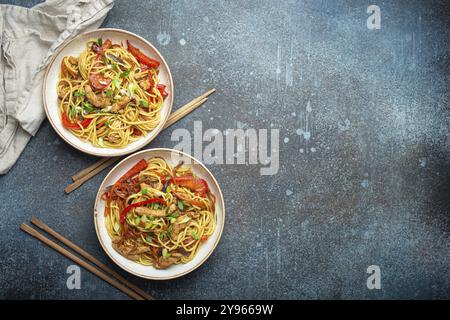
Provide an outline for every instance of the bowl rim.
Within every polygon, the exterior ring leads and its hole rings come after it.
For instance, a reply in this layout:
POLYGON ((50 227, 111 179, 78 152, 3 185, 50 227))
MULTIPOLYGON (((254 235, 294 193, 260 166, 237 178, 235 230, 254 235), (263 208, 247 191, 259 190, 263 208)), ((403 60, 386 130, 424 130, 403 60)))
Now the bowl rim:
POLYGON ((115 264, 129 273, 139 277, 151 280, 165 280, 174 279, 185 275, 199 268, 210 256, 215 250, 221 238, 225 223, 225 207, 223 193, 217 180, 208 168, 200 161, 194 157, 184 152, 178 150, 167 148, 152 148, 139 151, 124 158, 111 169, 102 181, 100 185, 95 199, 94 208, 94 224, 97 237, 104 251, 115 264), (101 187, 113 172, 123 163, 133 157, 149 152, 156 152, 164 151, 162 152, 175 152, 193 160, 193 164, 199 164, 207 173, 215 184, 219 194, 217 195, 220 200, 222 207, 222 225, 219 231, 219 234, 212 247, 202 260, 185 271, 171 276, 157 277, 141 274, 136 272, 130 268, 118 262, 109 252, 106 248, 106 246, 100 236, 99 226, 97 222, 97 214, 104 214, 97 211, 98 202, 101 200, 101 187))
POLYGON ((174 97, 174 85, 172 75, 169 67, 164 58, 154 45, 144 38, 132 32, 116 28, 100 28, 84 32, 71 39, 65 41, 53 54, 44 74, 44 80, 42 84, 42 94, 44 109, 48 120, 53 128, 64 141, 76 149, 84 153, 100 157, 112 157, 128 155, 138 150, 143 148, 156 138, 163 129, 165 124, 170 116, 172 112, 174 97), (155 128, 153 132, 155 132, 152 138, 143 145, 138 145, 129 150, 118 151, 121 149, 108 148, 104 148, 104 150, 117 150, 117 152, 112 155, 86 150, 82 147, 68 140, 60 130, 58 129, 50 115, 45 92, 49 72, 56 59, 69 44, 78 39, 93 33, 101 32, 103 31, 109 32, 110 31, 130 35, 139 39, 154 50, 164 66, 167 70, 171 92, 169 96, 169 102, 168 111, 164 119, 161 118, 158 125, 159 129, 155 128))

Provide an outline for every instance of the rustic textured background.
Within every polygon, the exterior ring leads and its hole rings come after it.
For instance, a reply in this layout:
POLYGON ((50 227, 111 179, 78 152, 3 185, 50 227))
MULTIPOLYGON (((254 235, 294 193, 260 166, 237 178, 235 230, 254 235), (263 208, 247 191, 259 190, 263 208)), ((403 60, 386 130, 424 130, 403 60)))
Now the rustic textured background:
MULTIPOLYGON (((204 265, 194 272, 177 280, 158 282, 127 277, 160 299, 193 298, 286 298, 450 298, 450 209, 449 75, 450 11, 446 1, 310 1, 117 1, 103 26, 125 29, 137 33, 156 45, 169 63, 176 87, 175 108, 212 87, 219 89, 203 107, 159 136, 151 147, 172 147, 177 143, 170 140, 174 128, 193 129, 193 120, 202 120, 204 129, 213 128, 223 131, 229 128, 280 128, 280 170, 276 176, 259 176, 259 166, 209 165, 224 190, 227 218, 223 236, 215 252, 204 265), (382 274, 382 290, 366 289, 366 267, 379 264, 382 274), (367 7, 370 3, 381 6, 381 30, 367 30, 367 7)), ((61 140, 46 121, 12 170, 0 179, 0 298, 19 298, 119 299, 127 297, 86 271, 82 270, 82 290, 66 289, 66 269, 71 262, 20 231, 18 226, 35 215, 108 264, 113 265, 101 249, 94 231, 92 213, 94 197, 105 172, 69 195, 62 193, 73 173, 97 160, 75 150, 61 140)), ((30 7, 39 1, 5 1, 30 7)))

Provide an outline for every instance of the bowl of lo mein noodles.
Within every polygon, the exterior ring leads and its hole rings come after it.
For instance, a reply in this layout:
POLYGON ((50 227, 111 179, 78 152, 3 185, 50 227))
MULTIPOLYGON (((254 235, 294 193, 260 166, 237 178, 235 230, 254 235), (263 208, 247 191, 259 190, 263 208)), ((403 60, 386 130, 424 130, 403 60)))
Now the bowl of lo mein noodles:
POLYGON ((114 262, 128 272, 147 279, 160 280, 170 279, 182 276, 196 269, 209 257, 217 245, 221 236, 224 224, 225 212, 223 196, 217 181, 211 173, 201 162, 182 152, 169 149, 148 149, 136 153, 123 160, 111 170, 102 183, 97 194, 94 209, 94 219, 96 232, 101 245, 105 251, 114 262))
POLYGON ((98 156, 117 156, 129 154, 143 147, 155 138, 162 129, 170 114, 173 101, 173 82, 169 68, 163 57, 153 45, 141 37, 127 31, 116 29, 97 29, 80 35, 68 41, 53 55, 44 77, 43 96, 45 110, 50 123, 59 135, 72 146, 86 153, 98 156))

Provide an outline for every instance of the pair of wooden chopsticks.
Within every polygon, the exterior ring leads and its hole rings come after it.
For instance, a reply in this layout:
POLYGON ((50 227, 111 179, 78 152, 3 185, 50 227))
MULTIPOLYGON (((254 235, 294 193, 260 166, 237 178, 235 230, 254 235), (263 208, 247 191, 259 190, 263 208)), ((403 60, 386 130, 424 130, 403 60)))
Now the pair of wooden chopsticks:
MULTIPOLYGON (((95 163, 80 171, 73 175, 72 178, 74 182, 67 187, 66 186, 65 192, 67 194, 73 191, 87 181, 105 169, 113 164, 121 158, 119 157, 114 157, 112 158, 103 158, 95 163)), ((168 119, 163 128, 163 130, 169 127, 184 117, 188 114, 193 111, 201 105, 208 100, 208 96, 215 92, 217 90, 213 88, 200 96, 194 99, 176 111, 171 114, 168 119)))
POLYGON ((52 229, 40 220, 34 217, 33 216, 31 222, 36 226, 52 236, 95 265, 102 270, 96 268, 79 257, 48 238, 46 236, 24 223, 20 227, 23 231, 34 237, 65 256, 76 263, 131 297, 138 300, 155 300, 152 296, 128 281, 124 278, 101 262, 84 250, 52 229))

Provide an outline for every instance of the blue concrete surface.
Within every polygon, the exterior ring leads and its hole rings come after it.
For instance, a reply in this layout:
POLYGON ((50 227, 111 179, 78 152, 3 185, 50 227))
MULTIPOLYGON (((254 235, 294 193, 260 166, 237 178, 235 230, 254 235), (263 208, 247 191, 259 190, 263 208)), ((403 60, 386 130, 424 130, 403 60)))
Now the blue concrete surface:
MULTIPOLYGON (((35 215, 159 299, 205 298, 258 299, 349 299, 450 298, 450 144, 449 140, 450 6, 444 1, 208 1, 117 1, 103 26, 125 29, 137 33, 156 45, 170 65, 176 87, 175 108, 212 87, 218 90, 202 108, 164 132, 152 143, 151 147, 173 147, 178 143, 170 139, 175 128, 185 128, 193 132, 193 120, 202 120, 203 129, 215 128, 221 131, 235 128, 280 129, 280 170, 275 176, 260 176, 259 165, 208 165, 223 188, 227 211, 227 219, 222 239, 213 255, 196 271, 179 279, 161 282, 148 281, 133 277, 114 266, 102 250, 95 235, 92 212, 94 198, 105 171, 68 196, 62 191, 70 182, 70 175, 94 162, 94 158, 78 152, 62 141, 46 121, 11 171, 0 179, 0 297, 46 299, 125 299, 124 295, 83 269, 81 290, 68 290, 66 269, 71 262, 19 230, 19 225, 35 215), (381 30, 369 30, 366 26, 367 8, 372 3, 381 7, 381 30), (381 290, 367 290, 368 265, 378 265, 381 269, 381 290)), ((30 7, 38 1, 5 1, 30 7)))

